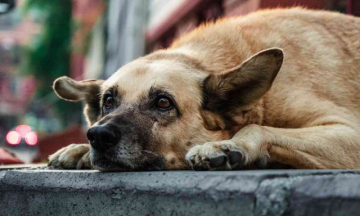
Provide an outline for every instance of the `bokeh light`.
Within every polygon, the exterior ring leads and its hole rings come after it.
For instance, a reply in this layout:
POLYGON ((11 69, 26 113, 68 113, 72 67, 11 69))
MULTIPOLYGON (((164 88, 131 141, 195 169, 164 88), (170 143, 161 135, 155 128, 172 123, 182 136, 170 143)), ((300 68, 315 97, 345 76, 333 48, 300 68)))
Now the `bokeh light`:
POLYGON ((37 139, 37 134, 34 132, 30 132, 25 135, 25 140, 28 145, 36 145, 38 138, 37 139))
POLYGON ((31 132, 31 130, 30 126, 26 125, 21 125, 17 126, 16 130, 20 135, 21 137, 25 137, 26 134, 30 132, 31 132))
POLYGON ((16 131, 11 131, 6 135, 6 139, 9 144, 14 145, 18 145, 21 141, 21 135, 16 131))

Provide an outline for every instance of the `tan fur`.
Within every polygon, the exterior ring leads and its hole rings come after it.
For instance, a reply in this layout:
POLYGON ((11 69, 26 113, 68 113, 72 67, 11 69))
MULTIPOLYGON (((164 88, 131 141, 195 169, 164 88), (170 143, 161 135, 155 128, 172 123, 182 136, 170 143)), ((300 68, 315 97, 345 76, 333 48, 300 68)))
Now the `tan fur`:
MULTIPOLYGON (((216 169, 209 165, 209 159, 225 155, 228 161, 230 156, 225 152, 234 151, 240 152, 244 157, 245 165, 253 163, 260 158, 267 157, 272 161, 288 164, 296 168, 333 169, 360 169, 360 19, 354 17, 331 12, 306 10, 299 8, 260 11, 243 17, 227 19, 204 25, 177 40, 169 49, 159 51, 137 60, 123 67, 101 85, 101 93, 111 86, 116 86, 122 94, 121 100, 131 103, 136 103, 154 86, 166 89, 173 94, 183 114, 177 121, 166 126, 155 124, 151 129, 153 135, 163 141, 156 153, 165 157, 167 169, 187 169, 189 165, 203 164, 206 169, 216 169), (254 73, 247 73, 249 67, 269 74, 274 73, 274 78, 265 78, 267 83, 261 82, 261 88, 239 91, 239 98, 247 95, 240 105, 224 111, 206 106, 207 102, 203 97, 203 91, 213 90, 216 97, 221 97, 222 90, 226 93, 239 86, 242 80, 247 80, 254 73), (273 53, 282 53, 273 47, 281 48, 284 54, 284 62, 279 65, 277 60, 271 60, 273 53), (240 78, 223 78, 234 71, 239 71, 240 78), (268 49, 263 60, 253 55, 268 49), (254 62, 245 68, 246 60, 254 62), (280 72, 276 71, 277 66, 281 66, 280 72)), ((221 169, 233 169, 237 166, 227 162, 221 169)))

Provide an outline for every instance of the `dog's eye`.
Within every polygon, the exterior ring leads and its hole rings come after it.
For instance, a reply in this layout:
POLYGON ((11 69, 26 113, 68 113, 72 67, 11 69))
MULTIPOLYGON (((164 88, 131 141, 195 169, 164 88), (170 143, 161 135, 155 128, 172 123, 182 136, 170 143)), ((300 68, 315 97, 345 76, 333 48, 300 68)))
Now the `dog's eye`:
POLYGON ((171 100, 165 97, 159 97, 157 100, 156 104, 157 108, 162 109, 168 109, 172 107, 172 103, 171 100))
POLYGON ((112 96, 108 96, 105 100, 105 103, 104 104, 106 108, 111 108, 114 104, 114 98, 112 96))

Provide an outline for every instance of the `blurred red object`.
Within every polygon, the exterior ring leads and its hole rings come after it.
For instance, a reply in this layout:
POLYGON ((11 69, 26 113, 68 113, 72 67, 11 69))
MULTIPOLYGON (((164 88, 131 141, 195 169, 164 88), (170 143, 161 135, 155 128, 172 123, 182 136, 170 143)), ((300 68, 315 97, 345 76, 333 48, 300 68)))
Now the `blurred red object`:
POLYGON ((24 162, 17 158, 9 152, 6 150, 2 148, 0 148, 0 165, 3 164, 23 164, 24 162))

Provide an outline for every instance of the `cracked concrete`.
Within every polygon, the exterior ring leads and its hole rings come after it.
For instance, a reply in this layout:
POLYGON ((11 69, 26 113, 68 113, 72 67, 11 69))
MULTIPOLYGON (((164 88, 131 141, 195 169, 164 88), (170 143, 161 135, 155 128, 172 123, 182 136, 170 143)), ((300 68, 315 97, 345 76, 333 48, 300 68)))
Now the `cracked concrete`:
POLYGON ((0 215, 122 215, 244 215, 248 216, 255 215, 356 215, 360 210, 360 171, 323 171, 291 170, 281 171, 277 170, 251 171, 197 172, 193 171, 101 173, 96 171, 68 171, 35 169, 29 170, 25 169, 11 170, 0 170, 0 215))
POLYGON ((263 180, 260 184, 258 188, 255 193, 256 202, 255 209, 255 215, 284 215, 289 207, 290 203, 289 204, 289 199, 291 195, 290 191, 292 183, 294 182, 296 177, 292 177, 290 178, 268 179, 263 180))

